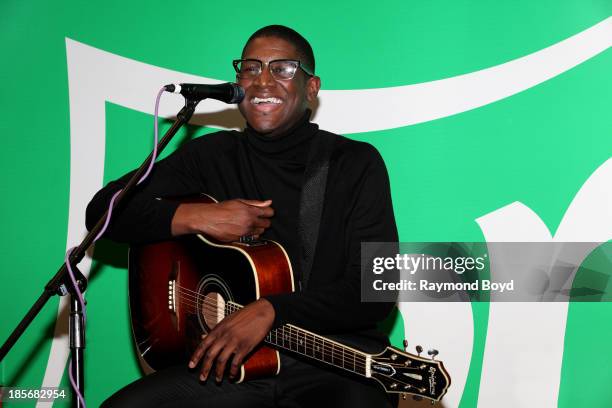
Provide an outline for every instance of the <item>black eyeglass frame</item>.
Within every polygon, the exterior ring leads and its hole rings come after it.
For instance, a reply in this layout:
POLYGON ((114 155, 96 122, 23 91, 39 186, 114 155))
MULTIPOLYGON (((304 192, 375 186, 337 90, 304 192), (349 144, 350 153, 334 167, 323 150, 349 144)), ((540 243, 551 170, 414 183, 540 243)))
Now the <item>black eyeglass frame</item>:
MULTIPOLYGON (((278 59, 272 60, 266 63, 258 59, 249 58, 251 59, 236 59, 231 62, 239 78, 240 76, 240 72, 238 66, 241 63, 250 61, 259 62, 261 69, 260 73, 256 76, 252 78, 255 78, 262 73, 264 68, 264 64, 268 64, 268 70, 271 63, 278 62, 282 61, 293 62, 297 64, 296 72, 297 72, 297 68, 301 69, 304 73, 310 77, 314 77, 314 73, 312 73, 308 68, 304 67, 300 60, 290 59, 278 59)), ((291 78, 283 79, 279 80, 292 80, 295 76, 295 72, 291 78)), ((271 75, 276 79, 272 73, 270 70, 271 75)))

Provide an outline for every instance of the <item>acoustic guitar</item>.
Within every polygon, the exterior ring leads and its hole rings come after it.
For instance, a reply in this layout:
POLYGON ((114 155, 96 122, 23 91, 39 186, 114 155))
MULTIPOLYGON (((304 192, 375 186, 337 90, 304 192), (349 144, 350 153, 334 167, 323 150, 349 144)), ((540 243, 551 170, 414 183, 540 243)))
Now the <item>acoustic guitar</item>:
MULTIPOLYGON (((222 243, 202 235, 180 237, 172 240, 130 247, 129 260, 130 313, 136 346, 145 364, 153 371, 188 360, 200 341, 202 334, 207 333, 226 316, 263 296, 295 291, 291 263, 284 248, 274 241, 263 240, 246 243, 222 243)), ((291 324, 286 324, 269 332, 262 345, 255 349, 242 366, 238 382, 277 374, 281 370, 278 348, 299 354, 303 358, 325 363, 351 373, 378 381, 387 392, 426 398, 437 402, 443 397, 450 385, 450 378, 441 361, 411 354, 394 347, 388 347, 379 354, 369 354, 291 324)), ((215 199, 204 197, 196 201, 213 203, 215 199)))

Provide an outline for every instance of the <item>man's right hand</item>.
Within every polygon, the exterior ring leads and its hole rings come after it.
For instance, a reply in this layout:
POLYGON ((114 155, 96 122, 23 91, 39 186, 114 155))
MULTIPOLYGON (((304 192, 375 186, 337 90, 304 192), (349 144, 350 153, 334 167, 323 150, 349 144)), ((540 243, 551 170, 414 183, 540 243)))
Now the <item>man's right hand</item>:
POLYGON ((263 233, 265 229, 270 227, 271 223, 270 219, 274 214, 271 200, 261 201, 255 200, 235 199, 216 203, 183 203, 177 209, 173 217, 171 227, 173 236, 201 233, 223 242, 237 241, 243 236, 252 236, 256 238, 263 233))

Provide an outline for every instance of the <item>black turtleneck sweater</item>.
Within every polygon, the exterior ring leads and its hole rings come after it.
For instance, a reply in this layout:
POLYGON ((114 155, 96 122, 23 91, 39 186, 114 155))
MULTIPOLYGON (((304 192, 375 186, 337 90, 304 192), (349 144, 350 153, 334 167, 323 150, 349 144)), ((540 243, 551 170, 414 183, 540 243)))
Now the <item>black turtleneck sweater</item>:
MULTIPOLYGON (((155 200, 156 197, 189 195, 205 192, 220 201, 238 198, 263 200, 272 199, 275 212, 271 226, 261 237, 275 240, 284 246, 292 260, 297 260, 299 255, 298 217, 301 187, 311 142, 320 131, 317 125, 309 122, 309 112, 285 134, 274 137, 259 134, 248 126, 244 132, 222 131, 194 139, 157 164, 151 175, 128 202, 114 212, 111 227, 105 236, 120 242, 141 242, 162 240, 171 238, 171 221, 178 204, 171 201, 155 200)), ((384 319, 393 306, 386 303, 360 303, 360 242, 383 242, 398 241, 385 165, 375 148, 368 144, 337 136, 331 156, 319 236, 308 285, 305 291, 266 297, 274 307, 276 315, 275 326, 291 323, 322 334, 341 334, 342 339, 370 350, 379 348, 388 341, 373 329, 376 323, 384 319)), ((104 187, 91 201, 87 210, 87 225, 90 229, 105 209, 113 193, 126 184, 130 173, 104 187)))

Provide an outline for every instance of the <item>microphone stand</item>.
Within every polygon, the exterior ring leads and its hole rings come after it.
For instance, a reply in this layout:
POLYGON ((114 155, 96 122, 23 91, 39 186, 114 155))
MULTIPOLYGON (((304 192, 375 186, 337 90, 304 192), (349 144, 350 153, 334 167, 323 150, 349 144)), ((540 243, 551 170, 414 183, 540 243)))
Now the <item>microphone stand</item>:
MULTIPOLYGON (((45 286, 43 292, 0 348, 0 362, 1 362, 50 298, 54 295, 64 296, 70 293, 71 299, 71 309, 69 325, 69 332, 71 355, 71 373, 80 393, 84 398, 84 361, 85 333, 83 311, 76 292, 72 283, 65 263, 64 262, 57 272, 45 286)), ((87 285, 87 278, 75 267, 85 256, 87 250, 94 242, 95 238, 103 227, 108 213, 108 208, 95 225, 78 246, 70 254, 68 258, 81 292, 85 290, 87 285)), ((157 146, 158 154, 163 150, 181 127, 188 122, 200 100, 186 99, 185 105, 177 115, 177 119, 159 142, 157 146)), ((154 153, 150 153, 148 157, 136 171, 114 201, 113 208, 116 207, 128 197, 142 176, 146 172, 154 153)), ((73 389, 72 406, 79 408, 84 406, 73 389)))

